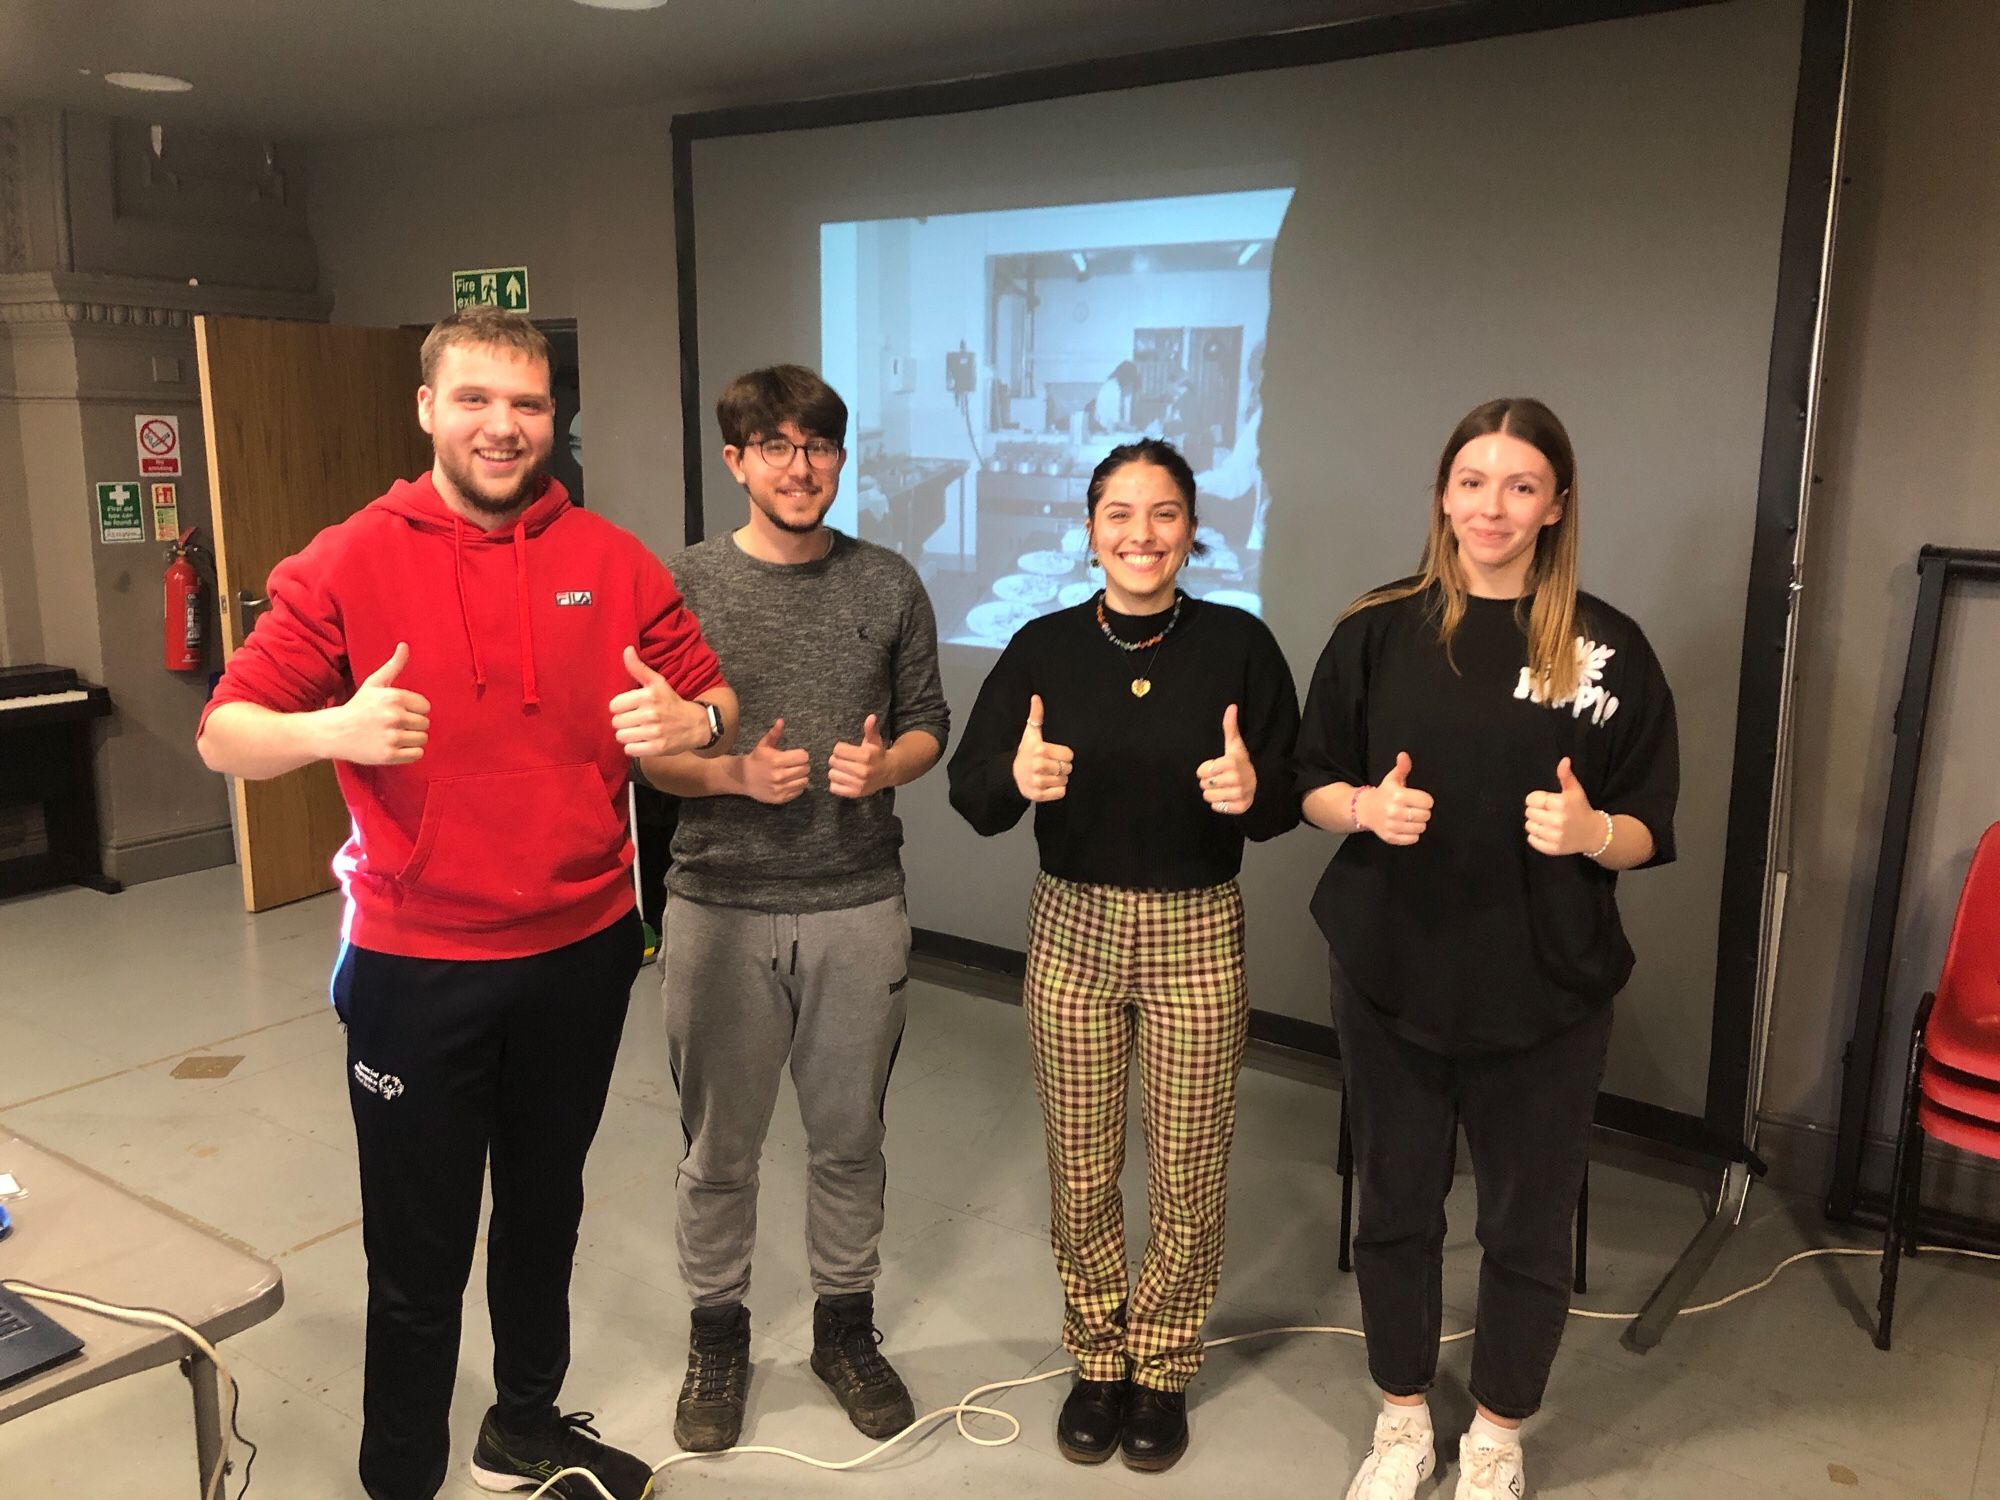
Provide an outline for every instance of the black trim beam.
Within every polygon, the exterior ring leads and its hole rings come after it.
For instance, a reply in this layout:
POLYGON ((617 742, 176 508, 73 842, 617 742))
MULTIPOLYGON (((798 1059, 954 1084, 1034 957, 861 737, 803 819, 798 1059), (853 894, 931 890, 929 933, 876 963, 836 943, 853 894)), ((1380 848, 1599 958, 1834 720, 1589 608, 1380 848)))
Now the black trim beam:
MULTIPOLYGON (((1711 1132, 1698 1115, 1615 1094, 1600 1093, 1593 1121, 1600 1132, 1622 1136, 1660 1149, 1660 1153, 1701 1166, 1746 1161, 1754 1174, 1762 1176, 1766 1168, 1737 1138, 1711 1132)), ((1022 951, 967 939, 932 929, 915 928, 912 934, 914 954, 1018 981, 1025 975, 1026 957, 1022 951)), ((1248 1028, 1252 1039, 1318 1062, 1338 1064, 1338 1037, 1332 1026, 1281 1013, 1252 1008, 1248 1028)))
POLYGON ((691 138, 681 129, 682 117, 676 117, 672 125, 673 190, 683 457, 684 507, 684 545, 691 545, 705 538, 703 507, 703 402, 701 398, 696 280, 696 249, 691 138))
MULTIPOLYGON (((2000 1228, 1991 1221, 1937 1208, 1925 1208, 1920 1205, 1915 1218, 1915 1237, 1920 1248, 1938 1247, 1968 1250, 1986 1254, 2000 1254, 2000 1228)), ((1845 1222, 1855 1227, 1886 1231, 1889 1195, 1885 1192, 1864 1188, 1857 1193, 1854 1207, 1845 1222)))
POLYGON ((1723 0, 1458 0, 1425 9, 1173 47, 1142 53, 780 103, 726 107, 675 116, 675 136, 698 140, 970 112, 1062 98, 1332 62, 1703 7, 1723 0))

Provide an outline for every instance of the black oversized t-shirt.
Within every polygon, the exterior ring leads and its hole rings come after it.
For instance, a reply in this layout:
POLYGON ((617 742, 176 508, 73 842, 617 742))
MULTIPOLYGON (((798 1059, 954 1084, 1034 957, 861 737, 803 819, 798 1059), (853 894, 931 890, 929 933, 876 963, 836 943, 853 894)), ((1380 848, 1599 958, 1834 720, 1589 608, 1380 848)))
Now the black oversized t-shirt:
POLYGON ((1524 830, 1526 795, 1558 789, 1557 766, 1567 756, 1594 809, 1638 818, 1654 837, 1654 866, 1675 858, 1673 822, 1679 779, 1675 705, 1659 664, 1637 623, 1590 595, 1578 596, 1582 680, 1575 698, 1549 704, 1530 688, 1525 631, 1514 601, 1471 598, 1448 657, 1438 638, 1430 592, 1360 610, 1338 624, 1311 678, 1296 754, 1299 792, 1334 783, 1379 784, 1405 750, 1414 762, 1408 784, 1435 797, 1432 820, 1417 844, 1397 848, 1367 833, 1346 837, 1315 891, 1311 909, 1345 975, 1401 1036, 1438 1053, 1466 1055, 1523 1049, 1578 1022, 1624 987, 1634 963, 1615 905, 1616 874, 1583 855, 1545 856, 1528 847, 1524 830))

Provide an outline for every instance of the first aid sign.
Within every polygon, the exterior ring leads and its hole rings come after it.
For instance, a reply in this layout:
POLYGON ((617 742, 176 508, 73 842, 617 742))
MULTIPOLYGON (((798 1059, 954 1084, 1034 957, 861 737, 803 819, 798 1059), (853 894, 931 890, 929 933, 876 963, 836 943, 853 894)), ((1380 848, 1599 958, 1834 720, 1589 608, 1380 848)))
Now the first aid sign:
POLYGON ((140 415, 135 418, 139 472, 142 477, 176 477, 182 475, 179 417, 167 415, 140 415))

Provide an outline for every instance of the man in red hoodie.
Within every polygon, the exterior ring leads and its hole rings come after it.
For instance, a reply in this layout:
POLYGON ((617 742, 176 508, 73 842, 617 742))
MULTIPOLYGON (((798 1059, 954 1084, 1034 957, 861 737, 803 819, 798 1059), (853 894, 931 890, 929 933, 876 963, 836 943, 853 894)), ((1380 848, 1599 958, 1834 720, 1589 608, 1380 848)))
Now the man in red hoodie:
MULTIPOLYGON (((488 1228, 487 1282, 497 1392, 473 1451, 473 1478, 485 1489, 529 1488, 569 1466, 589 1470, 620 1500, 650 1494, 648 1465, 597 1440, 587 1414, 561 1416, 555 1403, 569 1361, 568 1287, 583 1202, 582 1167, 601 1115, 641 947, 624 810, 629 758, 729 748, 737 703, 666 569, 634 536, 573 505, 545 469, 554 438, 547 343, 524 318, 478 308, 446 318, 425 339, 417 414, 436 452, 431 473, 396 486, 271 572, 269 612, 230 660, 197 733, 208 766, 254 780, 331 759, 354 827, 334 866, 348 901, 331 994, 347 1032, 349 1089, 357 1135, 369 1285, 360 1477, 372 1500, 428 1500, 444 1481, 460 1318, 489 1152, 494 1206, 488 1228)), ((552 1493, 597 1497, 587 1480, 569 1478, 552 1493)))

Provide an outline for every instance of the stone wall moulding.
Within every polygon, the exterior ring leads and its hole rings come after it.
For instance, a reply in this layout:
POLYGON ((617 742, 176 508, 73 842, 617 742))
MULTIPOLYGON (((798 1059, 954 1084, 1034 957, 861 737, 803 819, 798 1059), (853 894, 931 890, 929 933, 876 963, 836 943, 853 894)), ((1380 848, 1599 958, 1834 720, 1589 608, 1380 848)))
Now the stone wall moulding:
POLYGON ((190 327, 196 314, 326 322, 333 302, 329 295, 163 281, 68 272, 17 272, 0 274, 0 326, 63 324, 172 328, 190 327))

